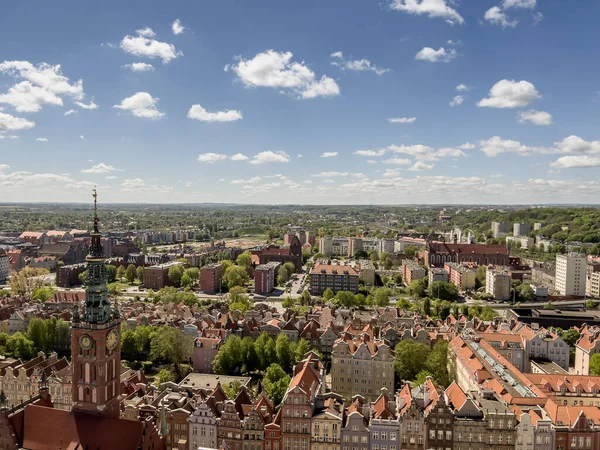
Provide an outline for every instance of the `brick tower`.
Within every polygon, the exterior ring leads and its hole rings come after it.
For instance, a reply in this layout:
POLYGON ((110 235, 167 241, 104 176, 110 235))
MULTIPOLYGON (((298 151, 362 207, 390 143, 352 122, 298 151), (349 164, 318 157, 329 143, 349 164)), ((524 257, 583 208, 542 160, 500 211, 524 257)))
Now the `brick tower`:
POLYGON ((111 308, 106 285, 107 277, 101 243, 97 210, 97 193, 95 188, 93 192, 94 204, 94 221, 90 252, 86 259, 87 263, 87 282, 85 308, 80 313, 78 305, 74 308, 72 324, 72 359, 73 381, 72 389, 73 409, 108 417, 119 418, 120 370, 121 366, 120 317, 117 307, 111 308))

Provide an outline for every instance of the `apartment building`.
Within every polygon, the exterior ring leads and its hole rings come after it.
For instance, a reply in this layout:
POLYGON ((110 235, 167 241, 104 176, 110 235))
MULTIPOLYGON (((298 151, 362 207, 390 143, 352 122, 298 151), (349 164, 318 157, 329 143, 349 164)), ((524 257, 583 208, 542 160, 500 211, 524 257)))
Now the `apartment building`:
POLYGON ((272 292, 277 283, 277 273, 281 263, 276 261, 272 261, 265 264, 261 264, 255 267, 254 273, 255 289, 255 294, 267 294, 272 292))
POLYGON ((587 326, 582 332, 579 340, 576 344, 575 351, 575 373, 579 375, 589 375, 590 365, 590 360, 593 355, 600 352, 600 331, 596 329, 589 329, 587 326))
POLYGON ((344 265, 329 265, 317 264, 310 270, 310 294, 317 296, 322 295, 325 290, 329 288, 335 293, 342 291, 348 291, 354 294, 358 293, 358 283, 359 277, 358 273, 353 267, 344 265))
POLYGON ((586 288, 586 255, 572 252, 564 255, 556 254, 555 289, 562 295, 567 295, 584 296, 586 288))
POLYGON ((513 226, 513 236, 527 236, 531 231, 531 225, 526 223, 514 223, 513 226))
POLYGON ((148 289, 158 290, 166 286, 172 286, 173 283, 168 276, 169 269, 182 263, 175 261, 147 267, 144 268, 143 276, 144 278, 144 286, 148 289))
POLYGON ((600 298, 600 264, 587 264, 586 269, 586 296, 597 298, 600 298))
POLYGON ((472 289, 475 287, 476 277, 476 270, 465 266, 461 264, 457 263, 448 262, 444 264, 444 268, 449 274, 449 281, 455 285, 459 290, 463 290, 472 289))
POLYGON ((394 390, 394 351, 383 341, 373 341, 372 337, 365 333, 355 338, 349 337, 347 333, 334 344, 332 352, 331 377, 332 391, 342 395, 347 402, 355 395, 360 395, 368 401, 374 401, 383 387, 389 390, 394 390))
POLYGON ((506 267, 498 267, 492 269, 488 268, 486 272, 486 284, 485 289, 488 294, 492 295, 494 300, 508 300, 511 296, 511 277, 506 267))
POLYGON ((507 223, 496 222, 492 222, 491 225, 492 233, 494 238, 498 238, 502 237, 506 235, 510 232, 510 225, 507 223))
POLYGON ((515 247, 525 249, 529 249, 535 246, 535 239, 531 237, 525 236, 507 236, 506 241, 507 245, 511 245, 511 244, 515 247))
POLYGON ((210 264, 205 266, 201 268, 200 273, 200 287, 203 292, 209 294, 221 292, 222 287, 223 265, 219 263, 217 264, 210 264))
POLYGON ((422 279, 425 277, 425 269, 418 264, 412 260, 406 259, 402 261, 401 271, 402 270, 403 281, 406 285, 410 285, 411 282, 415 280, 422 279))
POLYGON ((449 275, 448 271, 442 268, 431 268, 429 271, 428 275, 429 285, 436 281, 447 282, 449 281, 449 275))
POLYGON ((189 437, 188 440, 191 449, 196 449, 200 447, 207 448, 216 448, 217 444, 217 418, 216 405, 214 405, 214 398, 210 398, 205 401, 198 403, 192 414, 189 415, 188 422, 189 437))
POLYGON ((343 422, 344 407, 343 400, 334 394, 323 400, 323 405, 316 407, 312 420, 312 433, 311 450, 339 450, 341 443, 341 433, 343 422))
POLYGON ((8 279, 9 275, 9 257, 7 253, 2 249, 0 249, 0 284, 1 284, 5 283, 8 279))

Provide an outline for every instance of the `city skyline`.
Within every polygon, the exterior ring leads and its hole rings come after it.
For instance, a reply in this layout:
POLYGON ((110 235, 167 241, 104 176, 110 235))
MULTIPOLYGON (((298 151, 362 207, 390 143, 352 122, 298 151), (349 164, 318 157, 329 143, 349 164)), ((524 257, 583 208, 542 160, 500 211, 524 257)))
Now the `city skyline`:
POLYGON ((600 162, 600 142, 595 131, 598 103, 597 62, 588 56, 598 32, 593 22, 600 5, 588 4, 584 11, 558 1, 496 0, 479 3, 442 0, 341 1, 288 5, 272 2, 253 4, 231 0, 198 4, 149 2, 147 9, 133 12, 126 6, 112 0, 95 7, 69 0, 58 8, 42 4, 33 9, 13 0, 6 3, 0 34, 0 202, 85 202, 96 184, 105 203, 185 203, 381 205, 460 204, 595 204, 600 192, 600 183, 595 180, 600 162))

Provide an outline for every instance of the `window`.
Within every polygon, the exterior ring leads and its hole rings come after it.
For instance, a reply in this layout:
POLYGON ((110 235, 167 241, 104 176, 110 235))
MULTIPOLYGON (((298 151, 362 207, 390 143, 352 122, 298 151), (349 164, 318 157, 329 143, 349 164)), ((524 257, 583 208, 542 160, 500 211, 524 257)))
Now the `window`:
POLYGON ((418 443, 419 445, 423 444, 423 437, 424 436, 420 435, 418 437, 418 443))
MULTIPOLYGON (((397 437, 396 432, 390 432, 390 441, 395 441, 397 437)), ((390 449, 391 450, 392 450, 391 446, 390 449)))
POLYGON ((382 432, 381 435, 381 440, 386 441, 387 439, 387 432, 382 432))
POLYGON ((379 433, 376 431, 374 431, 373 434, 373 440, 379 440, 379 433))
POLYGON ((378 450, 378 445, 375 444, 371 446, 372 450, 378 450))
POLYGON ((435 440, 435 430, 431 429, 430 431, 429 429, 429 438, 433 440, 434 438, 435 440))
POLYGON ((452 431, 449 431, 449 430, 445 432, 446 438, 446 440, 452 440, 452 431))

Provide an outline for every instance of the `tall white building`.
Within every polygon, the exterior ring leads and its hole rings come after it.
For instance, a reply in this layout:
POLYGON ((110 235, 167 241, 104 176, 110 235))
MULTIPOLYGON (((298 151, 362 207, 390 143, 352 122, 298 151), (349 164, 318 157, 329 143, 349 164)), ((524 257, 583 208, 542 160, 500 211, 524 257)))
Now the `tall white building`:
POLYGON ((491 294, 495 300, 506 300, 510 299, 511 278, 510 275, 506 269, 496 268, 498 269, 487 269, 486 274, 486 293, 491 294))
POLYGON ((7 254, 4 250, 0 249, 0 283, 5 283, 8 278, 9 274, 9 259, 7 254))
POLYGON ((513 236, 527 236, 531 231, 531 226, 530 224, 522 223, 514 223, 513 226, 513 236))
POLYGON ((493 237, 496 238, 502 237, 508 234, 510 230, 510 225, 507 223, 496 222, 492 222, 491 224, 492 234, 493 232, 493 237))
POLYGON ((586 288, 586 267, 587 263, 585 254, 575 253, 571 253, 564 255, 557 254, 556 259, 555 288, 561 295, 573 295, 584 296, 586 288))

